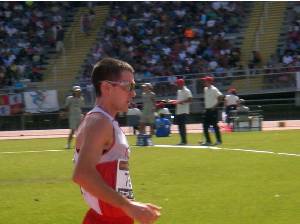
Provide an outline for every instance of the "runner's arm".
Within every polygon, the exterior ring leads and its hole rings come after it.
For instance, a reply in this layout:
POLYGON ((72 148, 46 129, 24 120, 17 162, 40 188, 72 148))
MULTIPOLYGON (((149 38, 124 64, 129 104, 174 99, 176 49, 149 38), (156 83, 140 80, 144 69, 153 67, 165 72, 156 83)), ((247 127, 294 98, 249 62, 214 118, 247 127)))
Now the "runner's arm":
POLYGON ((110 122, 105 118, 93 115, 86 119, 82 132, 80 150, 78 160, 75 166, 73 177, 73 181, 80 185, 86 190, 96 197, 108 203, 117 207, 121 207, 128 203, 126 199, 120 195, 106 184, 97 171, 96 166, 100 159, 104 149, 112 143, 113 137, 113 128, 110 122))

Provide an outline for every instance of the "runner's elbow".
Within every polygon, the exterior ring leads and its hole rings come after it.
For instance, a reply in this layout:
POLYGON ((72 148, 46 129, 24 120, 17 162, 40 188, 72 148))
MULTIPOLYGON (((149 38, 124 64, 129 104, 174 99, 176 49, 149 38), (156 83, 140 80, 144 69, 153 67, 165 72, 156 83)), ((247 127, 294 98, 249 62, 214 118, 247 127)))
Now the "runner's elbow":
POLYGON ((75 170, 73 173, 72 177, 72 181, 80 185, 83 179, 83 175, 79 171, 75 170))
POLYGON ((88 181, 89 182, 91 175, 93 172, 93 170, 89 169, 85 168, 87 167, 82 167, 79 166, 75 167, 72 178, 73 182, 74 182, 81 186, 85 185, 88 181))

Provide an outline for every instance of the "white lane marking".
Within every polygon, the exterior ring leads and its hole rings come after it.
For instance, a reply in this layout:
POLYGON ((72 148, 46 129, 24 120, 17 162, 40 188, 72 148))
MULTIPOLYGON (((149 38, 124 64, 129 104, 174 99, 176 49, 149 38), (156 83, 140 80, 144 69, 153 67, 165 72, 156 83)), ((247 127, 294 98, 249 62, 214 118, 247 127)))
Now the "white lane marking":
POLYGON ((36 153, 51 152, 59 152, 68 151, 66 150, 37 150, 35 151, 31 150, 29 151, 8 151, 0 152, 0 154, 15 154, 30 153, 36 153))
MULTIPOLYGON (((300 154, 291 153, 277 152, 268 151, 262 150, 240 149, 222 148, 218 147, 206 146, 192 146, 186 145, 182 146, 178 145, 155 145, 150 147, 154 147, 171 148, 188 148, 197 149, 214 150, 218 150, 237 151, 250 152, 255 153, 272 154, 289 156, 293 156, 300 157, 300 154)), ((35 151, 31 150, 29 151, 8 151, 0 152, 0 154, 15 154, 30 153, 34 153, 53 152, 66 152, 70 150, 37 150, 35 151)), ((141 147, 139 146, 131 146, 134 147, 141 147)))
POLYGON ((243 149, 238 149, 226 148, 207 146, 196 146, 182 145, 184 146, 176 145, 155 145, 151 147, 156 147, 173 148, 188 148, 197 149, 201 149, 212 150, 210 149, 216 150, 220 150, 235 151, 250 152, 255 153, 272 154, 278 155, 293 156, 300 157, 300 154, 292 153, 277 152, 262 150, 243 149))

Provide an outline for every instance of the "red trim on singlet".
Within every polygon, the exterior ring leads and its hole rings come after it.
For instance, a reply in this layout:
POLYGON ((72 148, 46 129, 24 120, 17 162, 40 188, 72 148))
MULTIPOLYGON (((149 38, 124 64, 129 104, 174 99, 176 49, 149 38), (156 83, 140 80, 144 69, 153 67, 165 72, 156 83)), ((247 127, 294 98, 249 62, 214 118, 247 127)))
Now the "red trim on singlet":
POLYGON ((134 220, 127 216, 116 218, 109 217, 105 217, 100 215, 92 209, 90 209, 86 214, 86 215, 83 221, 83 224, 133 224, 134 222, 134 220))
MULTIPOLYGON (((104 181, 109 186, 114 190, 116 189, 117 173, 118 166, 118 162, 116 159, 115 161, 111 161, 102 163, 96 165, 96 168, 99 173, 104 181)), ((114 218, 117 218, 126 216, 126 214, 119 208, 113 206, 105 202, 100 199, 98 199, 100 208, 101 208, 102 216, 114 218)))

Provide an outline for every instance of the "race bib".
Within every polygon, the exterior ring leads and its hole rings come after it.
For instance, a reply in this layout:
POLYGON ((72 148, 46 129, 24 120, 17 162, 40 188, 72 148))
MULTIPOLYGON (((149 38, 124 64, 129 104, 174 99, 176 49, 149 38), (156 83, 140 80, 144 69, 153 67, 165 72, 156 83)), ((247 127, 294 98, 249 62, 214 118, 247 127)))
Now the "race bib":
POLYGON ((114 189, 122 195, 129 199, 134 199, 131 180, 129 172, 128 161, 120 160, 118 160, 117 171, 116 185, 116 189, 114 189))

